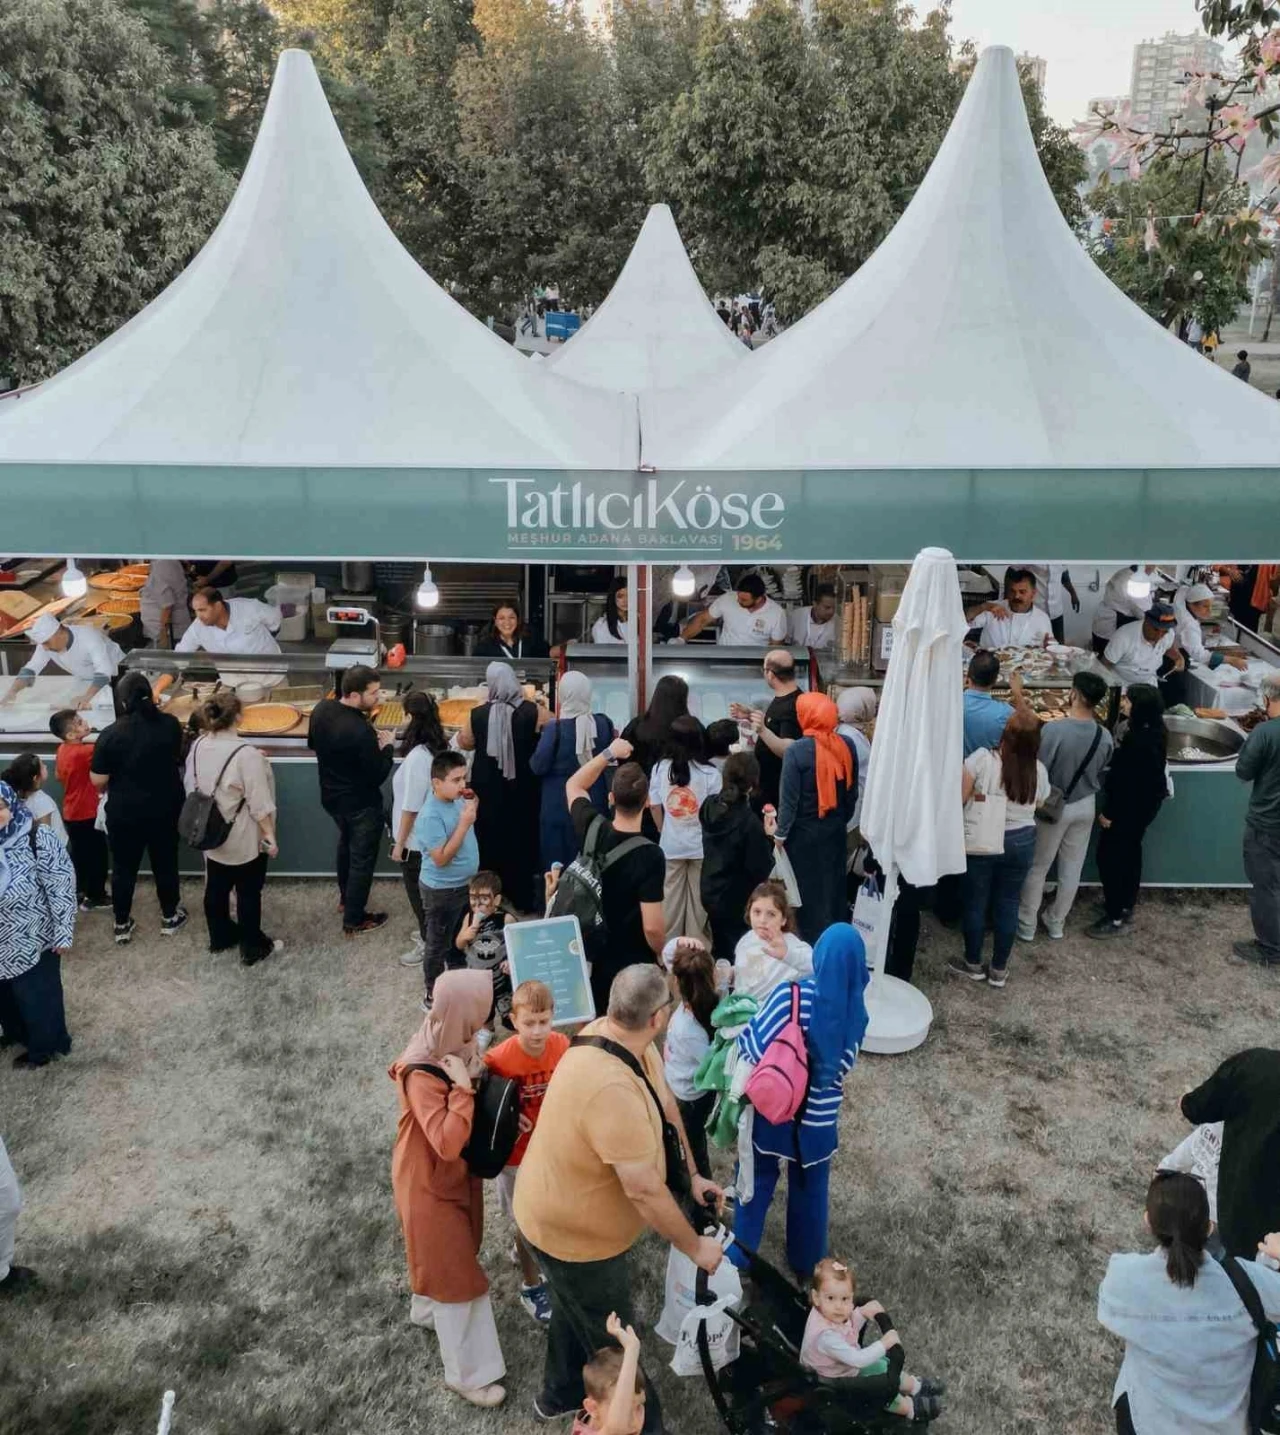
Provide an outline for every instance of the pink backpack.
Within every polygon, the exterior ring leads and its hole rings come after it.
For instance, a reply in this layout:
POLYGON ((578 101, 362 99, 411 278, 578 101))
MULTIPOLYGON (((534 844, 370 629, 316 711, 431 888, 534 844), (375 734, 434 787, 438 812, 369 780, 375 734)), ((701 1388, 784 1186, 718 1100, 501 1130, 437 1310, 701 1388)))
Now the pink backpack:
POLYGON ((800 1023, 800 996, 798 984, 791 985, 791 1010, 789 1020, 771 1041, 745 1086, 744 1096, 764 1119, 776 1125, 793 1121, 801 1111, 807 1095, 809 1080, 809 1062, 805 1036, 800 1023))

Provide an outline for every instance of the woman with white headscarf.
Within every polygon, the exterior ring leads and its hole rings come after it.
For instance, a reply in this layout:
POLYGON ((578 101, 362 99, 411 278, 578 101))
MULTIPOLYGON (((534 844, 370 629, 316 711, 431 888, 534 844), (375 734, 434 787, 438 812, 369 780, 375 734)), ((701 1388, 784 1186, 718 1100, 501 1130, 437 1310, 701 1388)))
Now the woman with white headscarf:
POLYGON ((437 979, 431 1013, 388 1073, 399 1090, 399 1122, 392 1164, 393 1194, 405 1241, 411 1291, 410 1322, 435 1332, 440 1347, 446 1385, 470 1404, 493 1407, 505 1399, 505 1367, 489 1297, 489 1282, 477 1259, 483 1235, 483 1182, 470 1171, 462 1153, 470 1134, 474 1115, 475 1079, 484 1068, 474 1038, 488 1018, 494 997, 490 972, 454 970, 437 979))
POLYGON ((469 714, 469 724, 459 733, 459 746, 474 753, 470 784, 480 802, 475 826, 481 868, 499 875, 505 900, 519 912, 532 912, 541 908, 542 867, 539 860, 539 821, 540 783, 531 766, 540 728, 550 715, 526 698, 513 668, 505 662, 493 661, 486 670, 487 701, 469 714))
MULTIPOLYGON (((616 736, 614 725, 606 715, 592 711, 593 695, 591 681, 580 671, 568 671, 556 688, 560 716, 545 725, 531 761, 532 772, 541 779, 541 814, 540 823, 541 855, 544 868, 556 863, 566 866, 578 855, 578 844, 565 793, 566 780, 577 770, 606 749, 616 736)), ((603 774, 589 791, 590 800, 601 814, 607 816, 608 787, 603 774)))
POLYGON ((837 700, 838 722, 837 733, 847 738, 853 743, 857 760, 857 803, 849 827, 850 832, 858 827, 871 751, 871 740, 869 730, 873 727, 878 707, 878 698, 874 690, 864 687, 853 687, 841 691, 837 700))

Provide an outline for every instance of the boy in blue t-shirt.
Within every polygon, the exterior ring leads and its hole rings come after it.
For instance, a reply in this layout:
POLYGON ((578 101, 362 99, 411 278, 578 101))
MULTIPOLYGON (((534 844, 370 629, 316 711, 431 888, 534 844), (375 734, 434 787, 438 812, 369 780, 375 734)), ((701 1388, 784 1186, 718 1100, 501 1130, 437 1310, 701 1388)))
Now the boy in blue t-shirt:
POLYGON ((453 937, 469 903, 469 882, 479 869, 478 843, 474 831, 478 800, 467 793, 466 759, 458 752, 447 751, 434 758, 431 769, 432 791, 414 824, 413 841, 423 855, 420 876, 423 915, 425 996, 422 1004, 424 1012, 430 1008, 435 981, 449 967, 463 967, 466 959, 454 949, 453 937))

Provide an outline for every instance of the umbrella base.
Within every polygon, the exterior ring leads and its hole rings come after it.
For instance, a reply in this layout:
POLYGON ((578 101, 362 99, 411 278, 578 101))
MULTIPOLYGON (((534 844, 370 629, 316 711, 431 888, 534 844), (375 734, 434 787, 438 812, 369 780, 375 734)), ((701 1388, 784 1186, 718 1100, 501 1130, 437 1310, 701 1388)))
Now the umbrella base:
POLYGON ((914 1049, 926 1040, 933 1018, 933 1010, 927 997, 915 987, 897 978, 878 974, 867 989, 865 998, 869 1021, 862 1047, 863 1051, 878 1054, 900 1054, 914 1049))

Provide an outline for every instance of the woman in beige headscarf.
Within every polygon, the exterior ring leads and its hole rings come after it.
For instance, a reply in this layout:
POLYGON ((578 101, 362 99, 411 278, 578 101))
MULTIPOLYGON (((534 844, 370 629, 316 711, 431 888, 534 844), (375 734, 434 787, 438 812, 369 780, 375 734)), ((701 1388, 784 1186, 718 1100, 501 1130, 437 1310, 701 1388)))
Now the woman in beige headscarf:
POLYGON ((470 1134, 474 1107, 473 1077, 482 1069, 474 1038, 488 1018, 493 1002, 492 975, 482 971, 453 971, 437 979, 431 1014, 388 1072, 400 1090, 400 1115, 392 1165, 393 1192, 405 1240, 412 1294, 410 1321, 437 1332, 447 1386, 475 1406, 496 1406, 505 1398, 505 1368, 488 1294, 488 1281, 477 1260, 483 1233, 483 1182, 470 1172, 461 1154, 470 1134), (443 1075, 417 1068, 435 1066, 443 1075))

